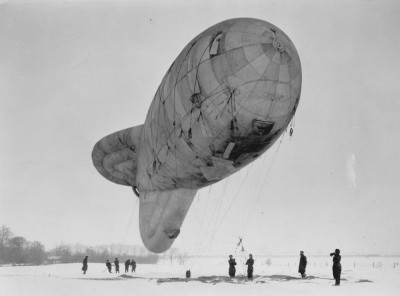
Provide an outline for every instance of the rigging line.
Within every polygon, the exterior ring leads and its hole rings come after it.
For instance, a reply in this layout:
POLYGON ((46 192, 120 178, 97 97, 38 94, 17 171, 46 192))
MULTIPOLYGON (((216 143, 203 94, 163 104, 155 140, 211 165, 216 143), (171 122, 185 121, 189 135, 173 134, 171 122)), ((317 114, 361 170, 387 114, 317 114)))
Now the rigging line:
MULTIPOLYGON (((207 232, 203 227, 206 215, 207 214, 203 214, 202 217, 201 221, 199 225, 200 230, 202 231, 204 237, 204 239, 207 234, 207 232)), ((212 185, 210 185, 210 187, 208 191, 208 196, 206 200, 206 204, 204 207, 204 209, 202 209, 203 213, 206 213, 207 211, 210 198, 210 196, 212 185)), ((200 238, 200 234, 197 238, 196 247, 195 252, 196 250, 195 254, 199 252, 200 252, 200 244, 199 242, 200 238)))
MULTIPOLYGON (((258 194, 255 196, 257 197, 253 205, 252 209, 249 213, 248 217, 247 218, 247 223, 248 223, 250 219, 250 215, 254 210, 260 198, 262 190, 265 184, 270 172, 273 165, 274 161, 275 160, 280 147, 283 141, 285 134, 286 136, 286 130, 281 137, 281 138, 278 145, 272 160, 271 163, 271 165, 269 166, 266 174, 262 184, 259 188, 258 194)), ((251 216, 254 217, 254 215, 251 216)))
MULTIPOLYGON (((215 206, 211 216, 207 225, 205 233, 206 233, 206 234, 210 232, 211 231, 209 231, 213 221, 217 215, 217 212, 219 208, 219 206, 222 202, 222 200, 221 199, 217 199, 217 205, 215 206)), ((204 242, 203 240, 203 244, 205 244, 204 242)))
MULTIPOLYGON (((249 196, 253 197, 248 199, 248 203, 244 205, 243 206, 243 210, 240 217, 242 224, 241 222, 240 229, 240 233, 243 235, 248 224, 249 216, 253 214, 254 208, 257 201, 257 197, 259 193, 260 190, 254 186, 253 191, 249 196)), ((262 174, 261 173, 257 181, 257 184, 261 184, 263 179, 264 179, 262 174)))
MULTIPOLYGON (((200 234, 201 233, 197 232, 198 234, 196 238, 194 247, 193 254, 195 254, 197 250, 198 245, 200 238, 200 234)), ((201 226, 204 220, 204 216, 206 215, 203 215, 203 216, 200 223, 199 224, 200 231, 201 229, 202 231, 201 226)), ((199 200, 200 194, 200 189, 197 193, 197 197, 199 200)), ((197 214, 196 213, 195 217, 198 218, 197 214)))
MULTIPOLYGON (((250 207, 249 202, 245 202, 240 208, 244 210, 239 212, 237 221, 238 225, 237 227, 239 236, 243 237, 244 231, 245 233, 246 223, 244 223, 248 220, 244 219, 249 216, 250 207)), ((260 162, 262 157, 262 160, 263 158, 262 164, 264 164, 266 158, 266 154, 265 152, 261 158, 260 156, 260 162)), ((252 162, 250 166, 250 169, 252 169, 255 164, 255 162, 252 162)), ((250 194, 247 196, 255 196, 255 194, 250 194)), ((257 183, 257 184, 262 181, 260 179, 257 183)), ((249 201, 251 200, 250 198, 246 200, 249 201)), ((249 173, 251 171, 249 170, 247 174, 249 173)), ((246 179, 247 177, 247 175, 246 174, 246 179)))
MULTIPOLYGON (((190 69, 179 79, 178 80, 179 74, 178 72, 173 89, 170 90, 168 94, 166 94, 165 98, 167 98, 171 95, 172 96, 173 94, 174 98, 174 103, 175 101, 175 96, 177 85, 190 74, 190 72, 194 70, 198 71, 199 68, 203 61, 200 61, 197 67, 190 69)), ((261 74, 260 79, 256 79, 251 81, 249 81, 242 85, 246 85, 248 83, 253 83, 257 81, 266 81, 277 82, 277 80, 263 79, 261 74)), ((249 65, 251 65, 251 61, 252 62, 261 56, 263 54, 260 54, 260 56, 254 58, 253 60, 249 61, 249 65)), ((221 85, 219 84, 211 93, 219 88, 221 85)), ((287 82, 279 82, 282 84, 291 85, 287 82)), ((183 62, 185 61, 186 57, 185 57, 183 62)), ((207 99, 212 96, 209 96, 207 99)), ((247 66, 247 65, 243 67, 243 68, 247 66)), ((208 48, 207 46, 206 49, 208 48)), ((269 64, 268 67, 270 66, 269 64)), ((180 73, 180 68, 179 71, 180 73)), ((196 76, 197 78, 197 73, 196 76)))
MULTIPOLYGON (((193 47, 196 43, 197 41, 190 45, 190 46, 188 50, 183 58, 178 70, 173 88, 173 90, 171 90, 171 95, 173 91, 173 95, 174 109, 173 123, 174 129, 173 127, 174 135, 174 143, 175 149, 174 147, 175 157, 175 166, 176 164, 175 171, 175 175, 177 175, 177 164, 176 155, 177 157, 176 150, 176 104, 176 90, 177 88, 179 75, 185 61, 191 51, 193 47)), ((186 75, 185 73, 184 78, 186 75)))
POLYGON ((262 164, 264 164, 267 157, 266 153, 264 153, 263 157, 262 164))
MULTIPOLYGON (((215 89, 211 91, 209 95, 203 100, 202 99, 201 104, 205 102, 206 100, 210 100, 212 97, 217 96, 221 94, 226 92, 226 89, 222 88, 221 89, 221 85, 218 85, 215 89)), ((192 112, 199 108, 196 106, 198 105, 191 107, 189 111, 185 113, 185 114, 178 123, 181 125, 183 121, 187 119, 187 117, 191 116, 192 112)), ((218 107, 216 106, 215 106, 216 108, 218 107)))
MULTIPOLYGON (((211 37, 215 37, 211 39, 208 44, 204 49, 201 56, 200 57, 199 61, 197 61, 198 65, 197 63, 196 69, 195 82, 193 89, 193 92, 195 92, 196 82, 198 82, 198 75, 200 66, 202 59, 205 54, 208 48, 210 52, 210 47, 216 38, 220 33, 214 36, 212 34, 211 37)), ((199 90, 200 92, 200 83, 198 83, 199 90)), ((191 72, 190 69, 187 73, 191 72)))
MULTIPOLYGON (((237 227, 238 231, 238 234, 243 237, 244 229, 244 218, 247 213, 248 209, 247 202, 244 201, 248 201, 245 199, 243 199, 242 203, 244 202, 246 202, 239 208, 243 209, 238 215, 238 219, 236 220, 238 225, 237 227)), ((254 164, 254 162, 252 162, 249 168, 245 177, 246 180, 248 176, 250 172, 251 171, 252 171, 254 164)), ((245 182, 243 182, 239 190, 241 189, 244 183, 245 182)))
MULTIPOLYGON (((208 240, 207 243, 208 244, 215 239, 214 238, 214 237, 216 233, 216 228, 218 217, 221 215, 219 214, 222 206, 225 195, 226 190, 229 179, 228 177, 225 182, 221 198, 219 198, 219 202, 216 208, 216 211, 213 213, 218 215, 214 215, 215 217, 214 229, 211 232, 212 234, 208 240)), ((214 220, 214 216, 210 221, 209 225, 210 225, 212 220, 214 220)))
MULTIPOLYGON (((179 122, 179 124, 177 124, 175 116, 174 118, 174 122, 175 122, 173 131, 168 131, 168 136, 166 137, 171 138, 173 132, 175 137, 176 137, 176 131, 175 133, 176 127, 177 125, 182 126, 182 122, 187 119, 187 117, 191 116, 193 111, 194 110, 199 107, 192 107, 191 110, 184 115, 179 122)), ((214 96, 226 92, 226 89, 220 89, 221 85, 217 86, 210 95, 201 102, 203 102, 210 99, 214 96)), ((252 83, 256 81, 267 81, 269 80, 258 79, 260 80, 255 80, 247 83, 252 83)), ((237 109, 236 112, 237 113, 245 106, 241 105, 238 111, 237 109)), ((246 102, 251 95, 253 93, 251 93, 246 100, 246 102)), ((197 153, 201 155, 202 154, 198 152, 200 151, 196 151, 197 153)), ((175 111, 175 104, 174 106, 174 113, 175 111)), ((176 86, 176 84, 174 88, 175 90, 176 86)), ((253 88, 252 92, 255 90, 253 88)), ((174 102, 175 100, 175 95, 174 97, 174 102)), ((190 120, 191 122, 191 117, 190 120)), ((158 156, 158 151, 157 154, 158 156)))
MULTIPOLYGON (((245 48, 253 47, 257 47, 261 46, 265 44, 270 44, 272 43, 268 43, 264 42, 265 43, 260 43, 244 45, 239 47, 237 47, 227 50, 222 53, 218 54, 206 59, 202 60, 200 60, 198 64, 194 67, 190 69, 185 73, 188 73, 197 70, 198 67, 200 67, 200 65, 211 60, 219 57, 222 55, 226 55, 235 51, 240 51, 244 49, 245 48)), ((257 59, 262 55, 265 55, 265 53, 262 53, 258 56, 254 57, 254 59, 250 62, 252 62, 257 59)), ((267 57, 272 61, 268 56, 267 57)), ((208 48, 207 46, 206 49, 208 48)))
MULTIPOLYGON (((217 206, 215 207, 212 215, 207 226, 205 234, 206 233, 212 233, 213 231, 211 230, 209 231, 211 225, 214 219, 216 222, 216 217, 218 217, 218 212, 220 209, 221 205, 223 201, 223 198, 218 198, 217 201, 217 206)), ((201 249, 204 251, 200 252, 200 256, 201 255, 206 251, 206 247, 212 240, 214 235, 212 235, 207 239, 206 237, 201 245, 201 249)), ((225 179, 225 187, 228 179, 225 179)), ((215 223, 214 224, 215 226, 215 223)))
MULTIPOLYGON (((195 258, 199 256, 201 251, 200 234, 199 232, 199 236, 198 234, 195 247, 195 249, 192 255, 195 258)), ((202 232, 203 239, 205 239, 207 234, 203 227, 206 214, 203 214, 202 218, 201 222, 199 225, 202 232)), ((208 191, 208 196, 206 201, 206 205, 203 210, 203 213, 206 212, 205 211, 208 207, 208 203, 210 199, 210 194, 212 186, 213 185, 211 185, 208 191)), ((194 263, 192 264, 192 268, 195 264, 196 262, 194 259, 194 263)), ((198 261, 199 259, 197 258, 196 260, 198 261)))
POLYGON ((136 198, 135 199, 135 204, 128 223, 124 236, 123 244, 120 247, 119 253, 118 256, 122 255, 121 254, 122 247, 126 246, 125 245, 127 235, 132 222, 132 220, 136 210, 136 208, 139 202, 137 201, 140 199, 136 198))
POLYGON ((231 208, 234 202, 239 195, 239 193, 248 176, 253 164, 254 163, 251 163, 241 184, 234 197, 230 203, 230 204, 224 214, 218 226, 217 227, 216 231, 218 231, 218 230, 222 224, 222 223, 227 215, 227 214, 231 208))
POLYGON ((229 182, 229 178, 226 178, 226 179, 223 186, 221 195, 220 200, 220 201, 217 206, 217 215, 215 217, 214 229, 215 231, 215 226, 217 223, 219 216, 220 211, 222 207, 226 191, 229 182))
MULTIPOLYGON (((163 111, 163 115, 165 130, 166 128, 167 134, 166 139, 165 139, 167 147, 169 148, 168 142, 169 136, 171 133, 169 129, 170 119, 168 116, 167 107, 166 109, 166 102, 168 97, 165 97, 164 94, 165 88, 165 84, 167 80, 171 74, 169 70, 166 78, 163 84, 162 89, 161 91, 160 89, 160 100, 162 105, 163 111), (164 101, 161 100, 164 99, 164 101)), ((158 153, 157 151, 157 157, 158 155, 159 151, 158 153)), ((173 142, 171 139, 171 143, 173 142)), ((169 103, 167 103, 167 104, 171 104, 169 103)), ((160 109, 160 104, 159 107, 160 109)))
POLYGON ((278 152, 283 141, 285 134, 286 136, 286 130, 283 135, 282 135, 276 150, 273 157, 270 165, 267 170, 265 177, 262 184, 259 188, 257 195, 256 193, 257 198, 255 203, 253 207, 253 210, 258 201, 260 197, 260 194, 265 184, 271 170, 274 162, 276 158, 278 152))
MULTIPOLYGON (((214 238, 215 234, 214 232, 214 235, 210 236, 208 239, 205 237, 202 243, 198 245, 196 256, 200 256, 204 254, 204 253, 207 249, 207 245, 209 246, 210 241, 217 241, 225 244, 229 244, 231 243, 221 241, 214 238)), ((219 216, 219 213, 217 216, 217 209, 221 207, 223 199, 224 198, 218 198, 218 203, 214 210, 213 214, 207 227, 207 229, 205 232, 203 227, 201 227, 205 236, 207 235, 209 229, 212 221, 214 218, 219 216)), ((209 194, 207 200, 207 207, 208 205, 208 201, 210 198, 211 187, 210 185, 209 194)), ((205 216, 202 217, 205 218, 205 216)))
MULTIPOLYGON (((250 210, 251 205, 250 204, 251 198, 248 199, 249 202, 245 203, 243 206, 243 210, 240 214, 239 219, 238 217, 239 225, 238 227, 240 235, 243 236, 245 228, 246 228, 246 219, 249 215, 251 213, 250 210)), ((263 166, 267 157, 267 153, 264 152, 260 158, 260 162, 262 157, 262 164, 263 166)), ((249 194, 249 196, 256 196, 256 191, 254 186, 252 194, 249 194)), ((258 179, 256 184, 260 184, 260 183, 262 179, 262 175, 260 175, 258 179)), ((253 161, 251 164, 251 165, 255 165, 253 161)))
MULTIPOLYGON (((226 191, 230 178, 227 178, 225 183, 223 189, 222 195, 221 202, 219 205, 218 214, 215 218, 215 225, 217 226, 222 222, 218 223, 217 222, 217 221, 220 215, 219 214, 222 208, 224 197, 225 199, 225 195, 226 191)), ((217 228, 219 227, 214 227, 214 234, 216 233, 218 229, 217 228)))
MULTIPOLYGON (((158 102, 157 100, 158 106, 157 105, 158 117, 158 124, 160 123, 160 119, 163 118, 160 116, 162 109, 161 111, 161 106, 163 106, 165 110, 165 106, 162 102, 162 98, 161 95, 163 94, 163 90, 165 86, 165 80, 163 80, 162 85, 160 85, 159 89, 156 94, 157 97, 158 95, 158 102), (161 105, 160 103, 161 101, 161 105)), ((155 146, 156 152, 158 149, 158 142, 159 138, 157 136, 155 146)), ((155 156, 158 160, 158 154, 157 152, 155 156)), ((164 114, 165 112, 164 110, 164 114)))
MULTIPOLYGON (((184 252, 183 256, 186 256, 187 252, 186 253, 186 248, 185 243, 184 236, 181 237, 182 241, 184 252)), ((196 198, 196 196, 200 195, 199 191, 200 190, 196 189, 196 193, 194 197, 193 198, 192 202, 193 204, 193 200, 197 199, 196 198)), ((191 180, 191 188, 193 188, 193 177, 191 180)), ((194 166, 192 166, 192 174, 194 174, 194 166)), ((183 262, 185 266, 186 269, 187 267, 185 263, 185 259, 183 262)), ((178 206, 180 209, 180 204, 178 206)))

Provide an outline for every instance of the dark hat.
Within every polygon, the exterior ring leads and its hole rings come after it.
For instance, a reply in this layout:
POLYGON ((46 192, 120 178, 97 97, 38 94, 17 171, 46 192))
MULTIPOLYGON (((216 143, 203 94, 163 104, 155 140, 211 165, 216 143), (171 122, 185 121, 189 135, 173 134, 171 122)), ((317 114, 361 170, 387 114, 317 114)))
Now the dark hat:
POLYGON ((340 254, 340 250, 339 249, 335 249, 335 253, 340 254))
POLYGON ((231 255, 229 255, 229 257, 234 257, 231 255))

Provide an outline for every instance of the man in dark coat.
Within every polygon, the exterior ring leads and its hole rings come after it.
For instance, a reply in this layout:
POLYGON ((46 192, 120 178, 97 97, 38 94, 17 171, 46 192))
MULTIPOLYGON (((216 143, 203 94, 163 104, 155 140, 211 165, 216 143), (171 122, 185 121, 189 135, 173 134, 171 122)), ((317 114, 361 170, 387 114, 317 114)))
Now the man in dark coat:
POLYGON ((229 276, 231 277, 235 277, 236 269, 235 267, 236 263, 236 262, 232 255, 229 255, 229 259, 230 258, 228 261, 229 265, 229 276))
POLYGON ((254 260, 252 254, 249 254, 249 258, 246 262, 246 265, 248 265, 247 272, 248 279, 251 280, 253 279, 253 270, 254 260))
POLYGON ((129 272, 130 260, 131 259, 129 259, 125 261, 125 273, 129 272))
POLYGON ((335 286, 340 286, 341 267, 341 265, 340 260, 341 262, 340 250, 336 248, 335 252, 331 253, 330 252, 330 256, 333 256, 333 264, 332 268, 333 272, 333 276, 335 280, 335 286))
POLYGON ((136 263, 134 259, 131 259, 131 272, 135 272, 136 268, 136 263))
POLYGON ((307 260, 306 256, 305 256, 303 251, 300 251, 300 259, 298 272, 301 274, 301 275, 303 279, 306 275, 305 272, 306 270, 307 260))
POLYGON ((88 256, 84 256, 86 257, 83 259, 83 264, 82 268, 83 274, 86 274, 86 272, 88 268, 88 256))
POLYGON ((110 262, 108 261, 110 260, 106 260, 106 266, 110 274, 111 272, 112 274, 111 267, 112 267, 110 262))
POLYGON ((115 266, 115 272, 118 273, 119 273, 119 262, 118 258, 115 258, 114 262, 115 266))

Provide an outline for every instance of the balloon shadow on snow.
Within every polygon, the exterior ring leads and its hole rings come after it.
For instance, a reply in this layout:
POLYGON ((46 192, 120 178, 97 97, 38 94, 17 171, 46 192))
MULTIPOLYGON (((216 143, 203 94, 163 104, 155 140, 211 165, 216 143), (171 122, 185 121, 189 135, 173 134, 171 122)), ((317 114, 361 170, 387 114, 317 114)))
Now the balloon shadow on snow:
MULTIPOLYGON (((215 285, 219 283, 240 284, 246 284, 251 282, 257 284, 267 284, 272 281, 286 282, 291 281, 303 281, 306 283, 312 283, 316 284, 318 282, 312 282, 312 280, 327 280, 332 281, 332 278, 311 276, 307 276, 304 278, 285 275, 253 276, 253 280, 249 280, 246 276, 238 276, 233 278, 226 276, 202 276, 195 278, 180 278, 176 277, 172 278, 155 278, 141 277, 122 274, 117 277, 109 278, 81 278, 79 279, 86 280, 117 281, 122 280, 136 280, 134 279, 143 280, 155 280, 158 285, 165 283, 182 282, 200 282, 215 285)), ((354 283, 369 283, 373 281, 366 279, 360 279, 354 283)), ((346 281, 348 280, 342 277, 341 281, 346 281)))
MULTIPOLYGON (((307 280, 322 279, 333 280, 329 278, 321 278, 313 276, 308 276, 304 278, 296 277, 285 275, 271 275, 269 276, 254 276, 252 281, 245 277, 241 276, 232 278, 227 276, 204 276, 196 278, 172 278, 158 279, 157 284, 172 282, 188 282, 192 281, 196 282, 200 282, 214 285, 218 283, 244 284, 251 282, 259 284, 266 284, 272 281, 280 281, 282 282, 296 280, 302 281, 307 280)), ((342 279, 345 281, 347 279, 342 279)))

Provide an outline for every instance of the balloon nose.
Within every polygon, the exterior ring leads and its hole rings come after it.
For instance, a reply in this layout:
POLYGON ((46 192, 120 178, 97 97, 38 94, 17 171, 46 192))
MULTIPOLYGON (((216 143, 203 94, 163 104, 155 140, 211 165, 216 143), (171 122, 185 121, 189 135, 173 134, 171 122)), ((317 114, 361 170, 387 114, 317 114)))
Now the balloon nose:
POLYGON ((284 51, 285 49, 281 42, 280 41, 278 37, 275 37, 273 41, 273 44, 274 48, 280 52, 284 51))

